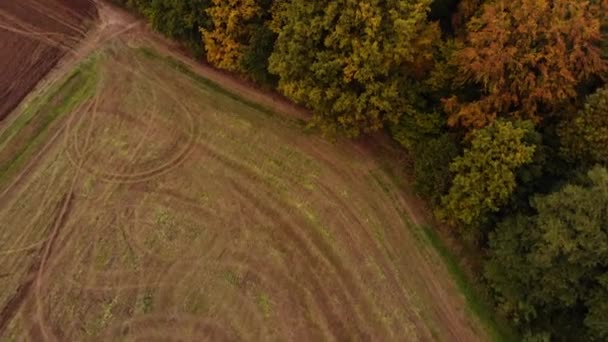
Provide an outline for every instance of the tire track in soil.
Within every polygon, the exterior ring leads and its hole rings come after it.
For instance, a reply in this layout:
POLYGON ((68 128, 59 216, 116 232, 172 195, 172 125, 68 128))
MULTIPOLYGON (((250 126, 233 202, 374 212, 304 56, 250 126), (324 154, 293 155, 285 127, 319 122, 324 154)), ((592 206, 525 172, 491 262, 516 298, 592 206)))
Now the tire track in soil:
MULTIPOLYGON (((335 191, 324 183, 320 183, 318 194, 323 195, 323 199, 331 203, 335 204, 348 223, 350 223, 362 228, 357 230, 359 238, 373 243, 366 245, 366 251, 373 257, 373 261, 377 263, 389 283, 396 289, 395 293, 398 300, 404 305, 412 303, 411 299, 404 287, 399 285, 404 283, 395 267, 394 260, 395 254, 390 258, 391 251, 387 248, 381 249, 375 238, 357 213, 357 209, 354 202, 347 203, 345 199, 337 195, 335 191)), ((350 197, 364 198, 371 203, 390 203, 393 201, 385 199, 383 193, 365 191, 355 182, 350 188, 350 197), (377 201, 373 197, 379 197, 377 201)), ((406 314, 408 320, 413 323, 418 322, 424 324, 414 324, 419 338, 427 340, 432 340, 434 336, 427 330, 422 328, 425 324, 411 311, 407 309, 406 314)), ((388 230, 394 226, 382 219, 395 215, 396 212, 385 210, 378 207, 374 212, 378 214, 378 219, 382 222, 382 226, 387 234, 392 232, 388 230)), ((355 243, 348 231, 344 231, 344 236, 347 240, 346 245, 354 245, 355 243)), ((359 207, 359 213, 363 212, 364 208, 359 207)), ((333 177, 341 178, 338 174, 333 177)))
MULTIPOLYGON (((322 189, 321 193, 328 197, 323 197, 324 200, 330 199, 343 206, 339 208, 346 208, 346 218, 364 228, 365 225, 350 208, 333 190, 329 189, 326 185, 317 183, 322 189)), ((398 286, 399 282, 394 272, 394 268, 390 266, 391 262, 386 254, 381 251, 375 244, 371 251, 375 261, 380 262, 380 266, 391 282, 398 286)), ((237 162, 212 150, 206 152, 211 152, 217 158, 233 167, 238 169, 240 174, 246 173, 252 183, 264 182, 259 176, 245 166, 241 165, 237 162)), ((427 330, 423 328, 424 324, 414 324, 418 337, 425 340, 433 340, 432 334, 427 330)), ((398 287, 397 291, 397 295, 403 303, 411 303, 404 288, 398 287)), ((413 312, 407 311, 408 318, 409 322, 420 322, 420 318, 413 315, 413 312)), ((373 242, 375 238, 371 236, 368 230, 364 229, 364 237, 373 242)), ((338 259, 333 257, 330 262, 336 263, 338 259)), ((323 239, 317 239, 315 243, 323 243, 323 239)), ((344 274, 344 268, 337 267, 344 274)), ((369 313, 369 306, 364 311, 369 313)), ((252 195, 251 201, 255 201, 252 195)), ((210 149, 214 147, 205 146, 210 149)))
MULTIPOLYGON (((185 283, 185 289, 198 291, 204 295, 209 285, 212 281, 206 278, 202 280, 195 278, 202 267, 209 273, 217 273, 219 269, 219 264, 212 261, 204 266, 198 264, 194 268, 192 263, 187 263, 180 262, 173 265, 166 271, 162 283, 170 283, 166 290, 155 294, 155 302, 158 298, 158 306, 163 309, 163 315, 174 317, 181 317, 193 314, 185 311, 183 305, 191 302, 190 291, 185 296, 178 291, 185 290, 180 286, 185 283)), ((199 313, 195 316, 219 326, 230 326, 231 333, 243 340, 262 341, 268 334, 268 330, 264 325, 264 320, 258 308, 249 297, 239 291, 235 299, 227 304, 227 300, 222 298, 221 306, 213 306, 213 312, 199 313), (255 324, 241 321, 245 319, 255 319, 255 324), (238 315, 231 311, 231 307, 238 307, 238 315), (247 330, 244 325, 253 328, 247 330), (228 310, 224 309, 228 305, 228 310)), ((229 286, 227 283, 222 285, 229 286)))
MULTIPOLYGON (((314 287, 310 290, 304 287, 302 283, 295 280, 294 274, 300 275, 304 274, 309 278, 314 276, 311 268, 299 266, 295 257, 290 256, 288 261, 283 260, 285 264, 289 263, 291 276, 286 276, 287 272, 272 268, 254 256, 240 252, 224 254, 217 262, 218 267, 224 269, 232 271, 237 270, 244 275, 237 287, 247 287, 250 283, 265 289, 275 298, 282 296, 284 301, 283 305, 285 309, 296 312, 295 317, 302 319, 298 328, 291 325, 283 328, 282 337, 287 340, 302 339, 313 341, 320 341, 324 339, 323 332, 342 327, 337 314, 329 306, 328 295, 324 294, 326 290, 314 287), (318 322, 310 308, 316 312, 326 315, 324 322, 318 322), (312 307, 296 299, 306 300, 311 293, 312 307), (318 298, 322 298, 326 301, 319 301, 318 298), (259 265, 264 265, 263 270, 259 265), (315 298, 312 293, 317 294, 315 298)), ((287 248, 276 248, 279 253, 285 255, 287 248)), ((252 299, 243 294, 244 300, 252 299)), ((319 285, 319 281, 314 281, 315 285, 319 285)))
POLYGON ((4 66, 0 65, 0 72, 4 77, 0 82, 0 124, 8 116, 51 70, 55 67, 62 57, 75 51, 80 39, 96 18, 95 7, 91 2, 81 1, 73 11, 68 7, 74 4, 73 0, 69 5, 65 1, 47 0, 40 0, 32 1, 22 0, 16 1, 6 0, 0 2, 0 13, 2 24, 0 30, 0 59, 6 62, 4 66), (61 16, 56 18, 54 12, 61 12, 61 16))
MULTIPOLYGON (((340 323, 339 314, 336 313, 332 314, 331 313, 336 311, 329 306, 330 300, 316 272, 311 267, 305 267, 303 272, 302 279, 313 279, 314 289, 312 292, 323 298, 316 301, 324 308, 320 311, 325 313, 329 312, 331 317, 329 325, 335 330, 336 328, 344 331, 340 336, 345 338, 349 336, 345 328, 339 328, 344 325, 340 323)), ((299 240, 294 245, 289 247, 279 246, 281 253, 288 255, 292 265, 298 265, 300 260, 307 260, 309 256, 296 252, 306 244, 303 240, 299 240)), ((246 198, 242 196, 236 195, 240 202, 246 205, 241 209, 248 212, 242 212, 243 215, 248 215, 252 212, 260 212, 255 206, 250 205, 252 202, 250 198, 246 198)), ((352 306, 351 300, 347 300, 344 296, 342 292, 338 292, 342 302, 347 306, 352 306)), ((272 277, 273 282, 286 277, 275 272, 272 277)), ((292 292, 301 294, 306 297, 304 289, 292 292)), ((352 324, 359 327, 363 325, 361 321, 352 324)), ((242 194, 242 189, 238 189, 234 192, 237 194, 242 194)), ((252 275, 258 271, 251 271, 247 274, 252 275)), ((275 219, 264 215, 265 219, 275 219)), ((317 267, 314 269, 318 270, 320 266, 317 262, 317 267)), ((350 327, 353 332, 358 329, 350 327)), ((257 277, 263 277, 258 272, 257 277)), ((351 307, 351 310, 345 310, 350 312, 354 312, 351 307)), ((246 260, 246 258, 241 257, 240 260, 246 260)), ((283 220, 282 226, 286 225, 283 220)), ((191 202, 187 204, 193 205, 191 202)), ((289 239, 289 235, 286 237, 289 239)), ((316 260, 318 258, 312 258, 316 260)))
MULTIPOLYGON (((90 288, 87 290, 100 291, 109 291, 113 292, 122 290, 129 286, 123 286, 99 287, 94 288, 90 288)), ((96 108, 92 111, 96 113, 97 103, 99 101, 99 97, 97 97, 92 101, 92 106, 89 107, 89 109, 96 108)), ((87 162, 84 162, 82 157, 77 161, 72 159, 73 164, 77 165, 78 164, 81 166, 87 162)), ((134 151, 136 152, 142 148, 143 148, 143 139, 137 145, 134 151)), ((115 278, 109 274, 105 274, 102 278, 111 278, 117 281, 117 278, 115 278), (104 277, 108 275, 110 277, 104 277)), ((88 128, 92 130, 92 123, 90 123, 88 128)), ((153 98, 156 99, 156 92, 153 93, 153 98)), ((105 192, 107 194, 111 192, 111 189, 105 192)), ((87 142, 85 145, 89 145, 89 138, 87 142)), ((131 157, 135 158, 137 153, 131 157)), ((125 167, 131 163, 127 163, 126 162, 125 167)), ((129 243, 127 238, 125 237, 126 242, 129 243)), ((135 287, 138 288, 142 286, 138 285, 135 287)), ((152 105, 156 105, 155 101, 152 105)), ((91 135, 87 135, 87 139, 88 138, 91 135)), ((111 282, 106 282, 107 285, 111 282)), ((111 280, 107 279, 105 280, 111 280)))
POLYGON ((162 315, 146 315, 117 325, 109 329, 100 340, 105 340, 112 341, 127 337, 135 341, 180 341, 184 340, 195 341, 242 341, 235 333, 232 327, 220 326, 216 323, 195 317, 190 317, 186 315, 174 317, 169 317, 162 315))
MULTIPOLYGON (((418 266, 422 268, 420 274, 430 291, 428 292, 433 295, 433 299, 442 304, 434 306, 433 310, 437 316, 450 324, 445 324, 447 330, 451 339, 464 342, 476 340, 474 332, 479 333, 473 325, 471 321, 462 322, 461 319, 466 316, 459 314, 458 309, 448 303, 453 302, 449 295, 464 296, 459 293, 449 293, 445 291, 445 287, 434 274, 433 267, 445 267, 436 254, 431 256, 428 250, 424 249, 416 249, 413 251, 414 257, 422 261, 418 266), (438 261, 434 263, 428 261, 431 257, 438 261), (467 327, 467 329, 462 328, 467 327)), ((394 201, 392 202, 396 209, 399 205, 404 210, 415 225, 420 226, 427 221, 413 210, 418 208, 415 200, 397 196, 393 194, 394 201)), ((388 180, 391 187, 398 187, 392 180, 388 180)), ((408 226, 408 222, 402 221, 405 226, 408 226)), ((465 304, 463 304, 463 313, 465 310, 465 304)))
MULTIPOLYGON (((282 270, 278 269, 273 262, 268 263, 263 261, 256 256, 242 250, 228 251, 229 247, 224 248, 217 256, 210 256, 208 250, 205 254, 212 262, 213 269, 233 272, 237 270, 239 274, 244 274, 242 278, 237 280, 233 286, 237 286, 244 302, 250 305, 254 304, 252 299, 255 295, 254 290, 259 287, 272 295, 273 299, 277 296, 282 296, 286 303, 282 306, 290 311, 298 311, 296 315, 291 317, 304 317, 306 322, 296 322, 307 325, 307 330, 285 321, 279 328, 282 339, 294 340, 294 336, 302 337, 308 335, 306 340, 323 340, 322 329, 316 321, 312 314, 303 304, 294 299, 299 298, 303 299, 309 296, 301 283, 295 281, 294 276, 287 276, 289 271, 302 275, 300 279, 308 279, 317 278, 318 285, 318 277, 309 267, 304 267, 304 275, 300 269, 298 260, 302 260, 301 255, 295 256, 293 248, 281 244, 278 248, 273 246, 275 250, 284 255, 292 251, 288 261, 281 259, 282 270)), ((238 208, 233 214, 237 217, 236 227, 254 227, 269 220, 250 202, 245 200, 234 189, 228 193, 233 193, 233 198, 237 200, 238 208)), ((258 331, 256 341, 270 336, 262 319, 259 324, 255 327, 264 327, 258 331)), ((318 312, 331 312, 327 305, 328 301, 323 301, 325 311, 319 309, 318 303, 313 303, 318 312)), ((325 292, 325 288, 317 288, 310 292, 315 293, 325 292)), ((257 313, 256 318, 260 319, 261 315, 259 308, 255 307, 257 313)), ((267 232, 268 238, 272 238, 272 233, 267 232)), ((240 309, 238 317, 242 316, 240 309)))
MULTIPOLYGON (((84 163, 83 169, 97 177, 109 182, 124 183, 136 183, 150 180, 166 173, 177 167, 183 163, 193 151, 199 135, 199 128, 198 121, 190 109, 186 106, 171 92, 161 87, 162 92, 167 96, 180 108, 188 123, 187 136, 187 140, 181 148, 176 149, 175 156, 157 166, 147 170, 129 173, 119 173, 102 171, 84 163)), ((71 154, 76 154, 69 159, 73 161, 80 159, 85 152, 78 147, 82 145, 78 143, 78 131, 72 131, 68 135, 73 142, 69 144, 73 148, 67 151, 71 154)), ((139 73, 127 68, 126 70, 142 80, 146 82, 154 83, 143 76, 143 69, 139 73)), ((153 101, 152 106, 156 109, 157 96, 156 91, 152 90, 153 101)), ((148 137, 144 134, 135 150, 136 151, 142 148, 143 141, 148 137)), ((157 110, 150 110, 150 121, 153 115, 158 115, 157 110)), ((147 130, 151 129, 152 124, 147 124, 147 130)), ((85 138, 88 142, 90 135, 86 134, 85 138)), ((137 154, 133 154, 131 161, 132 162, 137 154)), ((130 163, 124 163, 125 169, 130 163)), ((89 126, 94 126, 92 121, 89 126)), ((150 102, 145 103, 150 105, 150 102)), ((155 76, 153 72, 151 75, 155 76)))
MULTIPOLYGON (((357 305, 363 307, 362 312, 371 312, 371 306, 366 296, 363 296, 360 288, 357 284, 352 273, 347 270, 337 255, 331 250, 331 246, 327 246, 323 238, 316 233, 312 234, 312 241, 298 234, 296 229, 289 220, 285 219, 282 214, 274 209, 257 204, 260 200, 258 196, 253 195, 250 190, 235 182, 231 182, 237 193, 243 196, 243 200, 256 204, 259 211, 273 220, 277 220, 282 228, 289 228, 283 231, 287 241, 299 241, 293 245, 296 250, 300 250, 303 256, 300 260, 311 260, 315 262, 316 269, 329 266, 338 276, 338 280, 345 291, 339 291, 335 294, 340 297, 343 303, 351 303, 352 313, 358 312, 353 305, 354 298, 358 299, 357 305), (315 248, 321 252, 322 260, 317 257, 307 248, 302 248, 309 245, 306 241, 310 241, 315 248)), ((210 156, 220 161, 239 176, 246 178, 249 184, 266 183, 266 180, 245 165, 217 151, 211 146, 199 144, 197 145, 210 156)), ((337 330, 337 335, 348 339, 351 335, 344 326, 345 322, 340 322, 335 313, 331 326, 337 330)), ((371 338, 360 329, 367 325, 359 315, 354 315, 359 322, 350 328, 351 332, 365 340, 371 338)), ((282 203, 273 194, 267 193, 265 199, 270 203, 282 203)), ((323 289, 320 279, 314 286, 318 289, 323 289)), ((324 303, 329 303, 329 297, 325 297, 324 303)), ((300 225, 306 226, 305 222, 300 220, 300 225)))
MULTIPOLYGON (((39 4, 37 3, 21 0, 21 4, 29 8, 29 11, 33 11, 37 12, 54 21, 58 24, 67 27, 75 32, 81 36, 86 35, 86 30, 79 26, 71 23, 66 19, 70 18, 69 16, 66 18, 61 18, 52 13, 54 12, 49 10, 43 12, 40 8, 39 4)), ((76 18, 80 17, 85 19, 85 16, 81 16, 78 12, 72 11, 70 7, 65 7, 72 15, 72 17, 76 18)))
MULTIPOLYGON (((269 207, 265 207, 258 204, 260 201, 260 194, 254 195, 250 190, 236 182, 231 182, 233 186, 241 196, 245 196, 244 200, 252 203, 256 203, 257 209, 273 220, 280 222, 280 226, 288 229, 283 231, 286 233, 287 241, 298 241, 294 247, 296 250, 300 249, 304 256, 299 260, 314 260, 317 268, 325 264, 333 269, 339 276, 339 282, 344 290, 336 294, 342 297, 342 302, 349 302, 357 298, 358 300, 357 304, 362 307, 362 312, 372 312, 371 305, 366 296, 362 295, 362 292, 355 279, 353 274, 348 271, 340 259, 320 236, 315 232, 303 240, 301 236, 297 233, 298 229, 294 228, 289 220, 283 218, 283 214, 269 207), (309 241, 319 251, 325 260, 323 261, 313 255, 310 250, 301 247, 309 245, 304 241, 309 241), (346 293, 352 300, 347 300, 346 293)), ((234 172, 240 177, 244 177, 248 184, 266 184, 266 180, 254 171, 232 158, 221 153, 211 146, 202 144, 197 144, 205 153, 221 162, 234 172)), ((269 203, 282 203, 281 199, 276 198, 276 194, 268 192, 264 198, 269 203)), ((359 322, 353 330, 364 335, 359 328, 368 325, 358 316, 359 322)), ((307 224, 300 219, 300 224, 305 227, 307 224)), ((340 327, 342 324, 335 321, 335 326, 340 327)), ((339 328, 338 331, 346 331, 345 329, 339 328)), ((353 313, 358 311, 353 308, 353 313)), ((318 288, 322 288, 319 282, 318 288)))
MULTIPOLYGON (((175 251, 175 255, 172 257, 167 256, 166 253, 162 253, 163 247, 152 248, 146 245, 144 238, 146 232, 144 227, 156 228, 158 230, 163 228, 154 227, 155 223, 149 221, 141 217, 140 209, 143 207, 138 207, 134 212, 134 218, 125 233, 128 239, 132 241, 135 249, 145 258, 160 263, 174 263, 177 259, 186 260, 191 260, 206 256, 215 247, 217 238, 219 238, 217 233, 213 235, 210 242, 205 241, 206 253, 201 256, 200 250, 196 250, 196 255, 191 255, 190 249, 194 249, 193 244, 203 241, 195 240, 186 241, 182 244, 183 248, 175 251), (136 232, 135 228, 136 226, 140 227, 136 232)), ((196 219, 205 221, 214 216, 214 213, 205 208, 197 207, 196 219)), ((179 209, 173 212, 183 212, 185 209, 179 209)), ((163 205, 164 209, 170 205, 163 205)), ((154 232, 154 228, 149 230, 154 232)), ((198 245, 198 249, 203 246, 198 245)))
POLYGON ((65 194, 59 204, 56 210, 58 213, 52 224, 54 228, 48 240, 39 251, 37 256, 35 256, 34 261, 30 266, 21 284, 17 289, 15 294, 5 305, 0 313, 0 331, 5 331, 6 327, 12 320, 30 294, 33 288, 39 280, 39 276, 45 261, 52 252, 54 248, 57 237, 61 229, 64 225, 71 208, 73 197, 71 194, 65 194))
MULTIPOLYGON (((21 247, 5 249, 0 252, 0 262, 6 261, 8 256, 14 254, 26 252, 44 244, 49 239, 49 235, 43 238, 37 239, 38 241, 24 246, 24 240, 27 240, 28 234, 31 234, 34 230, 34 228, 44 214, 44 210, 37 210, 32 219, 26 224, 21 233, 17 238, 9 243, 13 245, 19 244, 21 247)), ((53 187, 54 182, 49 181, 44 189, 36 188, 37 197, 41 198, 41 202, 32 203, 38 208, 46 207, 49 203, 49 191, 53 187)), ((56 167, 48 178, 49 179, 55 180, 57 176, 57 169, 56 167)), ((18 201, 16 200, 7 205, 11 209, 18 201)), ((49 166, 43 171, 45 172, 52 166, 49 166)), ((14 196, 15 199, 22 196, 14 196)), ((30 184, 28 187, 34 186, 30 184)))
MULTIPOLYGON (((390 283, 397 286, 391 286, 396 292, 392 292, 405 306, 413 303, 405 287, 399 285, 407 282, 399 271, 395 259, 403 257, 402 253, 393 250, 395 246, 403 246, 410 245, 412 239, 404 237, 403 226, 408 226, 399 213, 405 210, 397 204, 402 202, 397 192, 387 193, 381 185, 375 187, 375 191, 370 192, 371 186, 365 189, 365 182, 359 181, 370 175, 376 167, 375 165, 360 165, 345 173, 336 161, 326 158, 326 154, 315 144, 308 144, 306 150, 325 165, 329 167, 326 182, 320 181, 316 183, 318 190, 312 196, 321 195, 320 200, 336 204, 336 208, 340 211, 346 220, 360 227, 357 237, 364 237, 364 241, 371 241, 372 245, 366 245, 366 251, 371 252, 375 262, 377 262, 390 283), (383 230, 392 243, 388 244, 382 244, 378 242, 360 216, 367 209, 375 213, 383 230), (336 179, 345 184, 349 185, 349 198, 365 198, 365 203, 350 202, 338 195, 328 184, 336 185, 336 179), (380 206, 376 203, 394 203, 389 206, 380 206)), ((410 310, 406 310, 407 319, 414 324, 417 333, 417 337, 427 341, 435 339, 433 332, 422 327, 428 326, 425 320, 410 310)), ((410 257, 419 260, 424 264, 426 259, 422 258, 416 249, 410 257)), ((390 189, 400 189, 391 180, 385 179, 382 181, 391 183, 390 189)), ((354 242, 350 233, 346 230, 343 235, 353 244, 354 242)), ((428 273, 423 273, 419 276, 423 277, 432 273, 429 269, 428 273)), ((361 154, 366 152, 356 151, 354 153, 361 154)), ((438 289, 440 296, 444 293, 438 289)))
MULTIPOLYGON (((277 201, 269 194, 263 201, 266 205, 260 205, 260 194, 255 195, 247 188, 236 182, 232 182, 232 186, 245 202, 252 203, 259 212, 276 223, 279 228, 277 232, 284 234, 282 241, 288 241, 293 244, 290 249, 285 248, 280 251, 290 256, 292 264, 305 262, 311 266, 307 267, 308 276, 303 278, 312 282, 311 286, 315 289, 314 293, 322 297, 316 301, 323 304, 324 308, 323 312, 328 312, 329 325, 335 338, 339 340, 349 340, 356 336, 361 340, 370 340, 371 336, 364 330, 367 325, 356 308, 356 306, 362 306, 362 312, 372 312, 371 305, 356 284, 353 274, 347 270, 340 259, 315 231, 306 238, 300 235, 296 226, 280 212, 270 206, 277 201), (350 313, 355 322, 347 322, 333 309, 329 305, 331 301, 329 296, 324 289, 323 282, 317 275, 317 271, 328 268, 337 275, 337 283, 341 285, 344 291, 336 291, 335 293, 346 312, 350 313), (319 251, 321 256, 314 255, 310 248, 310 244, 319 251), (299 254, 294 256, 295 250, 299 254)), ((300 222, 300 227, 306 227, 306 223, 300 222)))

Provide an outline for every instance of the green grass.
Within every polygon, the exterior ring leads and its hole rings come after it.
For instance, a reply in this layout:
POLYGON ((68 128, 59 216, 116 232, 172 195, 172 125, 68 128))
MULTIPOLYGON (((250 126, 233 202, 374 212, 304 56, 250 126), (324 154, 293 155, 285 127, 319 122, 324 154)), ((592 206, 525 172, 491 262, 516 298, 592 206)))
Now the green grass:
POLYGON ((272 305, 270 299, 270 297, 265 293, 260 293, 256 298, 256 302, 260 310, 265 318, 269 318, 271 314, 272 309, 272 305))
MULTIPOLYGON (((428 243, 438 253, 460 292, 462 293, 466 300, 467 308, 473 316, 477 318, 492 341, 520 341, 521 339, 516 332, 507 322, 497 319, 495 310, 481 294, 481 292, 464 272, 459 263, 457 258, 444 243, 442 239, 432 227, 416 225, 405 212, 401 212, 401 219, 410 229, 416 238, 422 243, 428 243)), ((380 161, 384 164, 381 169, 390 179, 393 183, 402 188, 408 186, 395 173, 393 167, 387 161, 380 161)), ((373 172, 370 173, 371 177, 385 192, 390 193, 390 187, 379 177, 373 172)))
POLYGON ((153 306, 153 296, 151 292, 147 290, 141 300, 141 304, 143 313, 148 313, 152 312, 153 306))
POLYGON ((242 279, 235 273, 231 271, 228 271, 223 274, 224 279, 231 285, 235 287, 240 287, 242 282, 242 279))
MULTIPOLYGON (((226 89, 226 88, 221 85, 198 74, 185 64, 170 56, 163 56, 153 49, 148 47, 141 47, 136 50, 147 58, 163 62, 171 68, 177 71, 191 79, 198 85, 223 95, 244 105, 252 108, 259 112, 264 114, 269 117, 274 117, 278 114, 273 110, 259 103, 246 99, 239 95, 226 89)), ((303 120, 295 119, 289 120, 281 120, 282 123, 287 123, 288 125, 305 129, 307 124, 303 120)))
POLYGON ((496 314, 493 308, 488 304, 487 300, 480 295, 480 291, 472 283, 462 269, 453 253, 447 247, 436 232, 431 227, 418 226, 419 230, 422 231, 427 241, 438 253, 457 286, 460 292, 464 295, 467 305, 467 307, 480 322, 491 340, 496 342, 501 341, 517 341, 521 340, 517 333, 506 323, 495 318, 496 314))
POLYGON ((47 139, 50 132, 51 124, 64 115, 70 112, 79 104, 85 101, 93 95, 96 87, 98 78, 97 65, 99 58, 94 56, 81 64, 63 80, 53 85, 42 94, 33 100, 16 119, 0 136, 0 151, 13 144, 18 144, 15 139, 23 139, 28 141, 22 145, 4 162, 0 161, 0 185, 4 183, 7 179, 29 159, 39 145, 47 139), (23 132, 29 126, 34 128, 32 132, 23 132), (19 135, 29 133, 26 137, 19 135))

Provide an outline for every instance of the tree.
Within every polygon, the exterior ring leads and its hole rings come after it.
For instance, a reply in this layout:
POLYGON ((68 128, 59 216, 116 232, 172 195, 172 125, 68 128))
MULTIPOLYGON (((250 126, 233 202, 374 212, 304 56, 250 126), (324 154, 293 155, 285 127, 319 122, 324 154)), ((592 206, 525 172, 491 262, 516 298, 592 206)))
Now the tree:
POLYGON ((562 147, 561 151, 564 156, 571 161, 576 162, 582 162, 588 165, 592 165, 598 163, 608 165, 608 86, 589 96, 586 102, 585 107, 572 118, 564 122, 561 126, 559 132, 562 147))
POLYGON ((255 0, 213 0, 213 5, 207 11, 213 23, 212 29, 202 29, 203 37, 207 53, 207 60, 212 64, 222 69, 233 71, 242 71, 243 59, 247 48, 247 44, 251 38, 251 30, 249 25, 255 18, 261 14, 261 9, 255 0))
POLYGON ((278 31, 278 38, 269 65, 270 71, 279 77, 278 89, 296 102, 310 106, 315 114, 315 122, 326 131, 333 132, 339 131, 354 136, 366 131, 378 130, 386 121, 397 122, 403 113, 414 110, 412 106, 417 100, 415 81, 432 66, 432 44, 440 35, 436 25, 428 23, 426 18, 430 0, 391 0, 387 1, 371 0, 336 0, 332 1, 316 0, 293 0, 275 8, 277 14, 272 26, 278 31))
POLYGON ((492 287, 497 293, 499 312, 507 316, 517 324, 523 324, 531 321, 538 316, 535 306, 527 300, 526 294, 533 282, 536 274, 528 258, 534 247, 534 241, 537 240, 538 231, 534 229, 534 218, 521 215, 515 215, 506 218, 497 225, 494 232, 489 233, 489 248, 490 256, 484 266, 484 274, 492 287))
POLYGON ((589 310, 584 322, 587 327, 591 330, 594 336, 597 336, 598 340, 604 340, 608 339, 608 272, 607 272, 597 278, 600 288, 596 289, 587 301, 586 305, 589 310))
POLYGON ((502 205, 506 204, 516 187, 516 174, 519 168, 533 160, 535 146, 526 144, 524 138, 534 129, 532 123, 528 121, 514 123, 507 121, 499 120, 491 125, 472 133, 471 147, 465 150, 463 156, 456 158, 449 167, 454 174, 453 183, 448 194, 442 198, 443 212, 449 222, 471 228, 476 228, 483 222, 487 214, 498 211, 502 205))
POLYGON ((452 15, 451 22, 452 27, 454 31, 457 36, 462 37, 466 35, 466 23, 481 9, 483 0, 459 0, 457 6, 457 11, 452 15))
POLYGON ((551 194, 534 198, 532 203, 537 215, 499 225, 495 233, 490 236, 490 258, 486 266, 486 277, 502 298, 502 306, 515 317, 523 317, 523 322, 541 318, 548 322, 553 322, 552 331, 560 331, 561 322, 584 322, 592 337, 605 338, 608 334, 605 314, 608 308, 606 304, 608 279, 608 170, 597 166, 589 172, 585 184, 570 184, 551 194))
POLYGON ((601 37, 600 28, 601 13, 588 0, 493 0, 484 5, 480 14, 472 18, 467 26, 466 46, 455 55, 455 62, 461 72, 460 83, 474 82, 483 89, 480 98, 472 102, 464 103, 454 97, 445 100, 445 108, 449 115, 448 124, 472 128, 484 127, 500 116, 511 116, 517 118, 530 119, 536 123, 540 122, 543 118, 575 100, 577 96, 577 85, 606 71, 608 67, 599 47, 601 37))
POLYGON ((270 74, 268 70, 268 62, 273 49, 277 36, 264 22, 260 25, 256 25, 253 29, 246 49, 242 59, 242 67, 245 73, 258 83, 269 85, 276 85, 276 76, 270 74))
POLYGON ((453 159, 458 156, 459 151, 457 146, 449 134, 444 134, 436 138, 427 139, 419 142, 416 146, 414 170, 415 176, 415 188, 419 194, 428 198, 435 203, 449 190, 451 179, 451 175, 449 166, 453 159))
POLYGON ((211 5, 211 0, 112 0, 115 2, 119 2, 137 10, 145 16, 150 21, 153 28, 158 31, 170 37, 181 41, 188 45, 196 55, 202 54, 200 27, 207 27, 209 24, 209 19, 205 10, 211 5))
POLYGON ((594 10, 597 11, 597 17, 602 18, 601 25, 601 32, 602 36, 601 43, 601 48, 603 53, 603 57, 608 60, 608 0, 591 0, 591 1, 595 7, 594 10))

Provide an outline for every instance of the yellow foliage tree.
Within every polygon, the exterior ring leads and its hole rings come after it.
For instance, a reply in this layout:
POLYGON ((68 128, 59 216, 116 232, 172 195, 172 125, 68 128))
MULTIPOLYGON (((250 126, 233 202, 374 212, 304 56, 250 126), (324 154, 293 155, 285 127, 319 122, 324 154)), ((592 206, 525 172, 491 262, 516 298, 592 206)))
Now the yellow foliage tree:
POLYGON ((311 107, 315 114, 315 123, 327 133, 341 132, 352 136, 381 129, 385 123, 396 123, 404 114, 415 112, 414 106, 419 99, 416 87, 418 79, 427 72, 432 63, 433 46, 439 38, 438 26, 427 21, 430 0, 392 0, 388 1, 368 0, 343 0, 337 1, 315 0, 292 0, 274 7, 272 28, 279 34, 269 61, 269 70, 280 78, 278 89, 292 100, 311 107))
POLYGON ((213 4, 207 11, 213 23, 213 29, 209 30, 201 29, 205 46, 207 53, 207 60, 212 64, 219 68, 231 71, 241 71, 242 61, 250 34, 248 28, 249 22, 260 15, 261 9, 255 0, 213 0, 213 4))

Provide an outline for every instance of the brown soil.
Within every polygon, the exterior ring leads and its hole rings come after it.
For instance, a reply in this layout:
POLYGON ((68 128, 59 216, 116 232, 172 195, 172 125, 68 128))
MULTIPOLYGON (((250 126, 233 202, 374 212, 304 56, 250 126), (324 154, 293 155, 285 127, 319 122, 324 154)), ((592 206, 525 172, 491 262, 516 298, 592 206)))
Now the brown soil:
POLYGON ((58 232, 65 222, 66 218, 72 198, 71 196, 65 195, 61 202, 61 207, 57 208, 58 213, 53 224, 57 228, 55 233, 47 240, 45 245, 38 251, 38 254, 28 269, 23 279, 12 297, 9 299, 0 312, 0 331, 4 331, 12 319, 30 293, 33 284, 34 285, 41 268, 44 261, 44 255, 47 250, 52 251, 54 242, 58 232))
POLYGON ((0 122, 4 119, 67 52, 74 48, 86 33, 86 28, 96 16, 96 8, 90 0, 13 0, 0 2, 0 122))

